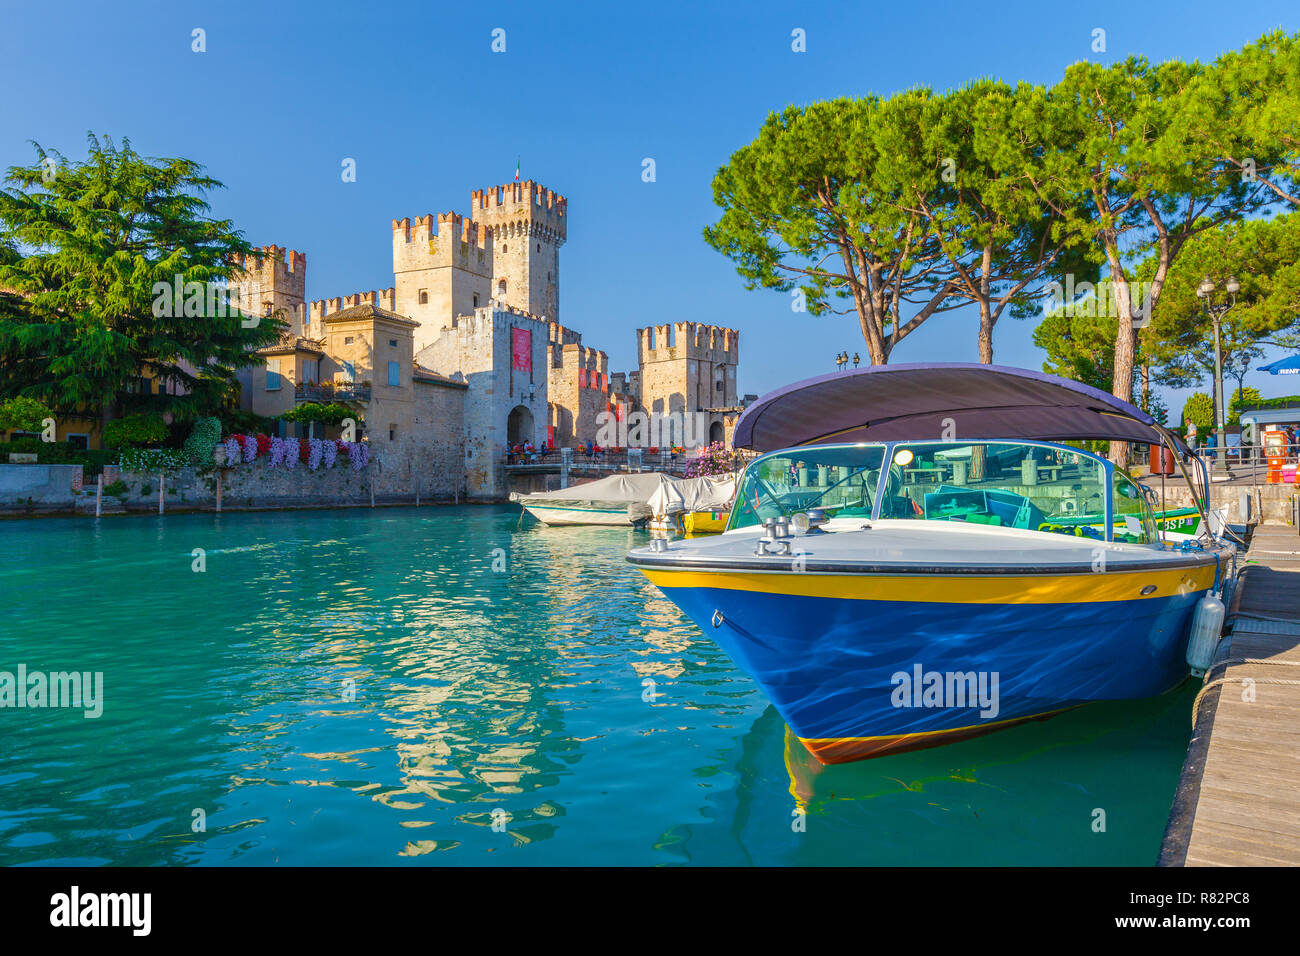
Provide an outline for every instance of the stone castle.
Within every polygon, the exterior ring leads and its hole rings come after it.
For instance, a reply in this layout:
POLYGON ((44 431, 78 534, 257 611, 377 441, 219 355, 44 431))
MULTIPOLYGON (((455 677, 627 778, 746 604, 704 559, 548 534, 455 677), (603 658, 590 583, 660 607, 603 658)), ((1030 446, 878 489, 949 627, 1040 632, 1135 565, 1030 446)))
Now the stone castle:
POLYGON ((370 443, 407 458, 411 469, 464 467, 466 494, 472 498, 500 498, 505 494, 504 457, 508 447, 530 441, 536 446, 573 447, 595 441, 603 413, 699 413, 705 420, 705 440, 726 440, 737 410, 738 331, 684 320, 636 330, 638 370, 611 374, 606 352, 583 345, 581 333, 559 324, 559 251, 567 237, 568 199, 552 190, 527 180, 471 192, 471 216, 451 212, 392 221, 394 284, 387 289, 311 301, 306 298, 306 255, 270 245, 244 261, 230 285, 230 302, 248 315, 279 317, 288 327, 279 344, 259 352, 259 363, 241 373, 241 407, 262 415, 277 416, 306 401, 338 402, 356 409, 370 443))

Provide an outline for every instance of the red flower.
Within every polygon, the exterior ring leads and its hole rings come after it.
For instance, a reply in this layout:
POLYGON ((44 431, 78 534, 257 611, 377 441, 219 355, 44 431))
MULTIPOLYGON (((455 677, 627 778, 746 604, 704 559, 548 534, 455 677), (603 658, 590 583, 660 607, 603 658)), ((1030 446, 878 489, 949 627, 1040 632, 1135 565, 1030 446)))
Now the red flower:
POLYGON ((310 456, 310 445, 308 440, 304 439, 299 439, 299 459, 301 462, 308 463, 310 456))
POLYGON ((271 444, 271 437, 264 434, 256 434, 257 453, 258 457, 269 453, 271 444))

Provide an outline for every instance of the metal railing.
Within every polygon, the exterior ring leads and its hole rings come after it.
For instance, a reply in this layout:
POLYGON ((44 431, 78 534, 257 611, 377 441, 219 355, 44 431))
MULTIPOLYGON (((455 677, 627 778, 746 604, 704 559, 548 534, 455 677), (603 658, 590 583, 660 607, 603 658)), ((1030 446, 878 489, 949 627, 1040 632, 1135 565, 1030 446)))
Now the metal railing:
MULTIPOLYGON (((660 450, 653 453, 646 449, 602 449, 589 454, 585 448, 572 448, 571 468, 584 470, 601 469, 658 471, 680 474, 696 456, 694 449, 676 453, 660 450)), ((505 453, 506 466, 540 465, 545 466, 560 466, 563 454, 558 448, 545 451, 512 451, 505 453)), ((734 471, 741 471, 756 455, 751 452, 737 450, 730 458, 734 471)))

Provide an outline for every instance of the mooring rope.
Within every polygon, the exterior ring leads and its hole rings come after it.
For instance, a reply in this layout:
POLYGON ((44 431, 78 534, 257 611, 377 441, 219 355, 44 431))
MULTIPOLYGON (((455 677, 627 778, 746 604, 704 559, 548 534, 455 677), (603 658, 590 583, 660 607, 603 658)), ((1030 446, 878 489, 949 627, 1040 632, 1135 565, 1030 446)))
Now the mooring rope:
MULTIPOLYGON (((1292 680, 1276 678, 1257 678, 1244 676, 1220 677, 1206 682, 1194 699, 1192 710, 1192 725, 1195 729, 1199 714, 1199 706, 1203 697, 1212 687, 1232 682, 1243 683, 1248 679, 1256 684, 1285 685, 1300 685, 1300 680, 1292 680)), ((1285 661, 1250 658, 1229 658, 1214 663, 1210 669, 1235 664, 1258 664, 1280 666, 1300 666, 1300 661, 1285 661)))

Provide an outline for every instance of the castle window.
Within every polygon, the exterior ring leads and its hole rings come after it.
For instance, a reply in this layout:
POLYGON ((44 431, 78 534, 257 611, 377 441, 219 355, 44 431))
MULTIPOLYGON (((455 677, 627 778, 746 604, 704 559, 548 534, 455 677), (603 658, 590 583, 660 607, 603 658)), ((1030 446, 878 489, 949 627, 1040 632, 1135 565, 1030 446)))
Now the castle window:
POLYGON ((396 437, 396 433, 397 427, 395 424, 390 424, 389 431, 389 440, 394 441, 396 437))
POLYGON ((428 304, 428 295, 427 290, 421 289, 418 294, 419 304, 428 304))
POLYGON ((395 339, 390 339, 389 342, 390 347, 396 348, 398 345, 398 341, 395 339))
POLYGON ((473 296, 473 307, 478 309, 479 305, 479 296, 476 292, 473 296))
POLYGON ((498 288, 497 290, 499 295, 505 295, 507 290, 507 284, 505 279, 501 279, 498 283, 498 288))
POLYGON ((501 250, 503 254, 507 252, 508 248, 507 244, 503 243, 502 248, 501 250))
POLYGON ((539 251, 540 253, 541 249, 540 243, 538 243, 536 248, 538 253, 539 251))
POLYGON ((391 386, 401 386, 400 375, 400 366, 398 362, 394 361, 387 362, 388 378, 388 384, 391 386))
POLYGON ((351 336, 345 336, 344 340, 344 344, 347 345, 353 344, 355 338, 351 336))

